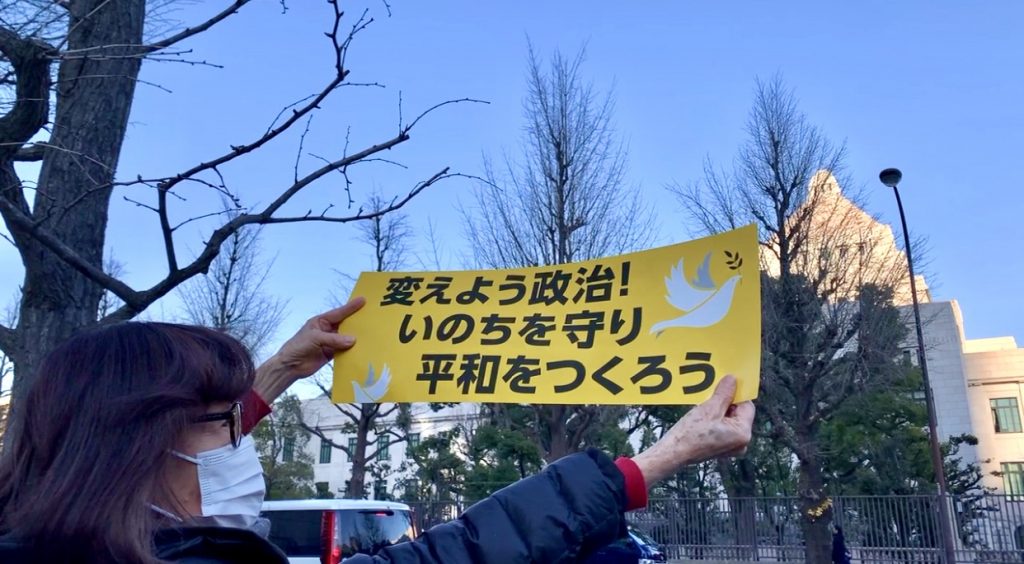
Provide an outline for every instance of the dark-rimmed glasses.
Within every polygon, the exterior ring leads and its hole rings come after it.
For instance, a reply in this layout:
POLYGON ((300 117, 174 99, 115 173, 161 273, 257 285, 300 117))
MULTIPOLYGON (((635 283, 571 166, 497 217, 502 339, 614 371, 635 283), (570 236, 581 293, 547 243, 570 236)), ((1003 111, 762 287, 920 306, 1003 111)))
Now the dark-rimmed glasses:
POLYGON ((236 448, 240 446, 242 437, 242 403, 236 401, 228 411, 216 413, 208 413, 193 419, 193 423, 199 423, 221 421, 228 421, 229 428, 232 446, 236 448))

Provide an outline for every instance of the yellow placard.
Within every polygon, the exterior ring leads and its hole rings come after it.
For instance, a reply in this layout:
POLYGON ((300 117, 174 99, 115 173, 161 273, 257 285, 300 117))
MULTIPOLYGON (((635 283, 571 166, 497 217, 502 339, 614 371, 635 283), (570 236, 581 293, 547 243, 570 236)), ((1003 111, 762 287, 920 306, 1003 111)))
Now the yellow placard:
POLYGON ((760 284, 757 227, 749 226, 710 237, 636 253, 549 267, 483 271, 362 273, 352 294, 366 297, 367 305, 343 323, 341 330, 358 338, 356 347, 335 357, 333 402, 464 402, 595 404, 696 404, 709 396, 717 380, 730 373, 739 379, 737 402, 757 396, 760 361, 760 284))

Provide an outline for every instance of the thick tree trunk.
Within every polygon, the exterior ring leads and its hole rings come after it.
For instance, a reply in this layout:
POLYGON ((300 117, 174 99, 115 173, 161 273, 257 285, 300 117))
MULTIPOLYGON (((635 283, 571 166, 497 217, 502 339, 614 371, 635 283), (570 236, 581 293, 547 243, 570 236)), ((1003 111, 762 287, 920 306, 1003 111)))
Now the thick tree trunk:
POLYGON ((545 424, 545 428, 540 429, 543 439, 542 443, 547 445, 545 456, 546 463, 550 464, 573 452, 573 445, 570 444, 566 422, 567 407, 563 405, 547 405, 543 406, 536 406, 535 409, 542 410, 541 419, 545 424))
POLYGON ((827 503, 827 497, 824 492, 824 478, 821 468, 821 462, 815 445, 808 445, 806 456, 800 459, 798 485, 801 509, 801 527, 805 543, 805 561, 809 564, 831 564, 831 537, 829 526, 832 514, 831 505, 827 503))
POLYGON ((746 458, 741 458, 733 462, 725 459, 719 460, 718 467, 729 501, 730 508, 736 532, 736 542, 741 551, 747 554, 746 558, 752 560, 758 560, 755 498, 757 493, 755 470, 752 462, 746 458))
MULTIPOLYGON (((111 188, 128 121, 141 61, 139 57, 118 57, 115 50, 104 50, 105 57, 87 58, 82 50, 105 45, 137 45, 142 43, 145 0, 75 0, 69 5, 70 19, 66 50, 80 57, 61 60, 56 87, 56 104, 52 135, 42 163, 33 210, 35 218, 81 256, 98 266, 102 265, 111 188)), ((41 245, 34 242, 20 248, 26 271, 18 325, 15 331, 15 378, 13 391, 14 403, 33 382, 42 359, 58 344, 77 331, 95 323, 98 306, 103 289, 83 276, 41 245)))
POLYGON ((353 453, 351 473, 348 487, 345 493, 345 498, 350 499, 363 499, 365 496, 365 484, 366 462, 365 452, 366 448, 365 437, 361 442, 357 440, 357 445, 356 452, 353 453), (362 443, 362 448, 358 447, 362 443))
POLYGON ((356 442, 354 451, 352 452, 351 469, 348 489, 345 493, 345 497, 351 499, 362 499, 366 497, 365 484, 365 478, 367 466, 367 455, 369 435, 376 414, 374 410, 377 406, 370 404, 360 404, 360 419, 356 429, 356 442))

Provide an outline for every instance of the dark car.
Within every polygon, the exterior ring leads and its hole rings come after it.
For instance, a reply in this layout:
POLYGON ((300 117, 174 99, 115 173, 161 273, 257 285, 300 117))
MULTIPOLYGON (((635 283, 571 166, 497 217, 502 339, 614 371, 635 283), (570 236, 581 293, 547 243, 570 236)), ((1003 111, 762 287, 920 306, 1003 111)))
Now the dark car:
POLYGON ((666 554, 654 540, 640 531, 630 527, 627 536, 595 552, 586 560, 586 564, 650 564, 667 562, 666 554))

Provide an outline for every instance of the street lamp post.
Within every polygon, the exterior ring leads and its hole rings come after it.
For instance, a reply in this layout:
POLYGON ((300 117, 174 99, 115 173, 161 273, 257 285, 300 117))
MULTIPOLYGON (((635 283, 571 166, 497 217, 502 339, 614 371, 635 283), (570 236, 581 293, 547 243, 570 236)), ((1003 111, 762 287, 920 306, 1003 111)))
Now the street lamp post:
POLYGON ((937 429, 937 421, 934 400, 928 372, 920 311, 916 287, 916 279, 913 262, 911 245, 904 211, 897 184, 902 180, 901 170, 894 168, 887 168, 880 173, 879 178, 883 184, 893 189, 898 207, 903 232, 910 279, 910 284, 918 347, 918 358, 923 380, 928 420, 930 451, 935 475, 935 479, 939 492, 939 502, 940 534, 946 564, 956 563, 955 546, 948 500, 948 489, 943 466, 943 461, 937 429))

